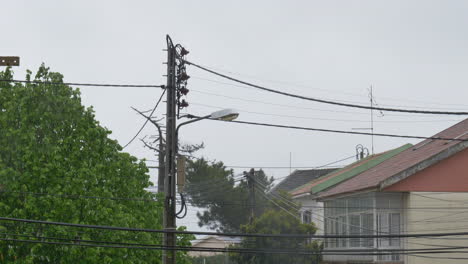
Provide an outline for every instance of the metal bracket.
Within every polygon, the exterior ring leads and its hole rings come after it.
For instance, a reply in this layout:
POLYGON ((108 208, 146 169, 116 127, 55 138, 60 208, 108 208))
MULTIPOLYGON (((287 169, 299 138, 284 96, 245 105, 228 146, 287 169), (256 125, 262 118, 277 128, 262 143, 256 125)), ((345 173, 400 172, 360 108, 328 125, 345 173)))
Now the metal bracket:
POLYGON ((0 66, 19 66, 20 64, 20 57, 16 56, 0 56, 0 66))

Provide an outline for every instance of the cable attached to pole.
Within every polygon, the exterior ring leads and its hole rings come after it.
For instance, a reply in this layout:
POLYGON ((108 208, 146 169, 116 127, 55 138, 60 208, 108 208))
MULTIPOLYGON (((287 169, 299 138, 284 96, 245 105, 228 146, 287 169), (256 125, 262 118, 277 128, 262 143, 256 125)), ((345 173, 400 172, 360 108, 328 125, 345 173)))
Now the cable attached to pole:
POLYGON ((184 60, 187 64, 223 78, 239 83, 258 89, 269 92, 286 96, 321 103, 355 108, 395 112, 412 113, 422 114, 445 115, 468 115, 468 112, 441 111, 423 110, 407 109, 376 107, 361 105, 340 102, 327 100, 316 98, 309 97, 301 95, 284 92, 273 89, 255 84, 232 77, 215 71, 208 68, 192 62, 184 60))

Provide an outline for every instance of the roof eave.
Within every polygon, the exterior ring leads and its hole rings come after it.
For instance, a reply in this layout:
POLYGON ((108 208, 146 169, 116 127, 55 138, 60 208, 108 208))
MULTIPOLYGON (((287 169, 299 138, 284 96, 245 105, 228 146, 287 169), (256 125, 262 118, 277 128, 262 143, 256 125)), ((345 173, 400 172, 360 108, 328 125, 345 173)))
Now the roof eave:
POLYGON ((378 189, 374 187, 369 187, 371 188, 367 188, 350 192, 343 193, 339 193, 328 196, 323 196, 317 195, 317 196, 316 200, 322 202, 326 201, 327 200, 331 200, 339 198, 343 198, 345 197, 352 196, 360 194, 372 192, 379 191, 378 189))

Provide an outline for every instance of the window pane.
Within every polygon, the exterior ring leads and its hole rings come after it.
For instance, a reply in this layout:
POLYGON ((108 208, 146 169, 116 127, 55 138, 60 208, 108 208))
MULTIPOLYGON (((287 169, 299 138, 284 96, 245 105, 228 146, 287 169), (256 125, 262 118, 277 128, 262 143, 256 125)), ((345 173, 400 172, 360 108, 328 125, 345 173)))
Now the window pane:
MULTIPOLYGON (((389 217, 387 213, 380 213, 382 214, 378 214, 378 234, 381 235, 385 235, 389 234, 389 217)), ((380 238, 378 241, 379 247, 388 247, 389 245, 389 239, 387 238, 380 238)))
MULTIPOLYGON (((363 214, 361 215, 362 219, 361 234, 364 235, 373 235, 373 228, 374 230, 373 223, 373 214, 363 214)), ((364 247, 373 247, 374 241, 374 239, 372 238, 363 238, 362 245, 364 247)))
MULTIPOLYGON (((400 213, 391 213, 390 216, 390 234, 400 234, 400 213)), ((390 245, 393 246, 400 246, 400 239, 398 238, 391 238, 390 241, 390 245)))
MULTIPOLYGON (((340 218, 339 216, 340 225, 339 234, 342 236, 347 236, 347 231, 348 223, 346 222, 346 218, 345 216, 341 216, 340 218)), ((340 241, 340 246, 342 247, 346 247, 347 245, 347 238, 341 238, 340 241)))
MULTIPOLYGON (((360 215, 350 215, 349 217, 350 221, 350 225, 349 229, 350 235, 360 235, 360 215)), ((350 246, 353 247, 360 247, 360 239, 358 238, 350 238, 350 246)))

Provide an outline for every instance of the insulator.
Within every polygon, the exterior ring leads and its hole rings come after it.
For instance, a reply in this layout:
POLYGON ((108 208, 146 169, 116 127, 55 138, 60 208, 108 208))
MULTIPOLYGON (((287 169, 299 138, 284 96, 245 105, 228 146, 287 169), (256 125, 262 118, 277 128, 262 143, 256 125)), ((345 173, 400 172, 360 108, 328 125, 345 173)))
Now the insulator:
POLYGON ((189 106, 188 102, 187 102, 184 100, 182 100, 179 104, 179 106, 180 108, 184 108, 189 106))
POLYGON ((189 93, 189 89, 188 89, 185 87, 181 87, 179 90, 179 92, 183 95, 187 95, 189 93))
POLYGON ((177 78, 181 81, 185 81, 189 79, 191 77, 184 72, 182 72, 178 77, 180 78, 177 78))
POLYGON ((189 55, 189 51, 182 47, 181 52, 180 50, 180 55, 183 56, 187 55, 188 53, 189 55))

